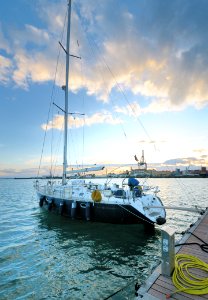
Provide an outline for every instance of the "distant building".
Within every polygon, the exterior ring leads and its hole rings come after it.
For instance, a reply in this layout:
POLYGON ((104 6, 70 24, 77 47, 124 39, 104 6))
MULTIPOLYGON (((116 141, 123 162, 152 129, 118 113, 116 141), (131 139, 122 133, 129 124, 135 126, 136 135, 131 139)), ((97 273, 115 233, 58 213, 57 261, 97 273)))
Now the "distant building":
POLYGON ((208 173, 206 169, 206 167, 201 167, 201 169, 200 173, 199 173, 201 177, 208 177, 208 173))

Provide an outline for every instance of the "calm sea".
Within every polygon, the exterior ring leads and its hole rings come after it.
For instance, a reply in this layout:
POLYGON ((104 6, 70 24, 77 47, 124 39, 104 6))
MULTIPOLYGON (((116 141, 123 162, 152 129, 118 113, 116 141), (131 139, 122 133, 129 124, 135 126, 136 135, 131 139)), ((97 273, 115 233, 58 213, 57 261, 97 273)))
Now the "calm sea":
MULTIPOLYGON (((139 278, 142 283, 148 275, 160 258, 160 230, 158 226, 154 233, 148 234, 141 225, 117 225, 74 221, 45 212, 40 209, 33 188, 33 180, 25 180, 1 179, 0 184, 0 299, 22 299, 105 299, 116 291, 130 283, 134 278, 139 278)), ((149 185, 158 185, 161 191, 159 195, 165 205, 171 205, 187 207, 196 205, 207 207, 208 179, 154 179, 148 180, 149 185)), ((196 221, 199 215, 183 211, 173 211, 167 210, 167 224, 175 229, 177 240, 181 237, 180 233, 188 228, 190 224, 196 221)))

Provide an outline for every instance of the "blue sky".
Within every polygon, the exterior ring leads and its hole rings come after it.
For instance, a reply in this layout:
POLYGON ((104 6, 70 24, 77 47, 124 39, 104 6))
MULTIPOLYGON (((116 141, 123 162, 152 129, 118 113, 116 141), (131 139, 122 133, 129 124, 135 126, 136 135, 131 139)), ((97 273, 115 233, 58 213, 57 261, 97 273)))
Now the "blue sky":
MULTIPOLYGON (((71 54, 81 56, 81 60, 72 58, 70 64, 70 93, 69 112, 85 113, 84 117, 78 114, 70 118, 69 140, 72 145, 69 150, 68 164, 74 164, 133 164, 135 154, 140 158, 143 149, 148 164, 156 164, 164 169, 186 166, 207 166, 208 144, 208 124, 207 119, 208 105, 208 41, 207 37, 208 19, 208 2, 204 0, 150 0, 140 1, 116 0, 94 1, 72 0, 71 54)), ((63 119, 62 112, 53 105, 49 108, 51 101, 63 108, 64 94, 61 87, 65 83, 64 54, 58 43, 60 40, 65 46, 65 33, 64 26, 67 0, 41 0, 7 0, 0 3, 0 176, 28 176, 37 174, 45 132, 46 138, 43 153, 42 163, 47 174, 51 160, 56 161, 57 167, 62 165, 63 119), (55 78, 56 63, 60 51, 59 61, 55 78), (46 130, 47 117, 49 122, 46 130)))

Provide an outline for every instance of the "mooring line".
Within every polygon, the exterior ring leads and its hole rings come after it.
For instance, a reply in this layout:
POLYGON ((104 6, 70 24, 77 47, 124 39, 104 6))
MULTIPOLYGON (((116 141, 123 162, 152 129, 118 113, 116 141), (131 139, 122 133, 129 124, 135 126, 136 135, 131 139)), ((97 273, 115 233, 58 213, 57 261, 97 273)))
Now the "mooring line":
POLYGON ((119 206, 133 215, 142 220, 152 225, 155 223, 153 222, 151 222, 145 219, 144 219, 141 217, 132 212, 121 205, 120 204, 116 204, 119 206))

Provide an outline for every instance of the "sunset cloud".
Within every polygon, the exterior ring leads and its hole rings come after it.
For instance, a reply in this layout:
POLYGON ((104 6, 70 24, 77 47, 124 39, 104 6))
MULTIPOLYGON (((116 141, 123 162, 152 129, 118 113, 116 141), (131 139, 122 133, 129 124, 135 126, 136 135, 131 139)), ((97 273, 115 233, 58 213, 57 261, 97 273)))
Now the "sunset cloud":
POLYGON ((8 83, 10 79, 10 76, 9 78, 12 68, 12 61, 9 59, 1 55, 0 56, 0 82, 4 84, 8 83))
POLYGON ((208 157, 199 157, 201 158, 193 157, 187 157, 185 158, 177 158, 168 160, 163 163, 163 165, 170 166, 187 166, 185 167, 193 166, 197 166, 206 165, 208 161, 207 158, 208 157))
MULTIPOLYGON (((69 116, 68 122, 69 126, 69 128, 79 128, 84 126, 90 126, 98 124, 107 124, 116 125, 122 123, 122 121, 118 118, 114 118, 111 113, 105 112, 103 113, 96 113, 90 116, 85 116, 85 118, 76 117, 76 118, 69 116)), ((44 130, 49 130, 53 128, 59 130, 63 130, 64 120, 64 116, 62 115, 55 115, 54 119, 47 124, 42 124, 41 128, 44 130)))
POLYGON ((140 115, 142 110, 140 106, 137 102, 132 102, 134 103, 130 103, 124 107, 115 106, 114 109, 116 112, 131 116, 135 116, 135 117, 140 115))
POLYGON ((17 85, 22 87, 24 88, 28 88, 28 81, 38 82, 38 83, 47 81, 52 80, 52 79, 54 75, 54 66, 48 59, 47 61, 47 57, 40 53, 38 53, 33 57, 29 56, 25 53, 21 51, 15 55, 16 67, 15 71, 13 73, 13 79, 16 83, 17 85))
MULTIPOLYGON (((137 94, 152 98, 154 103, 161 99, 166 103, 169 110, 175 110, 177 105, 181 110, 188 106, 193 106, 200 109, 208 103, 208 89, 206 83, 208 64, 206 52, 207 46, 207 40, 204 35, 204 25, 207 21, 205 11, 207 11, 207 4, 203 1, 199 1, 195 7, 195 1, 183 2, 183 10, 181 10, 181 1, 167 2, 165 5, 163 1, 154 1, 150 0, 143 5, 141 2, 139 8, 135 5, 135 12, 142 11, 142 16, 136 18, 133 12, 129 13, 124 11, 126 7, 119 6, 117 11, 112 9, 110 14, 109 9, 103 9, 98 18, 96 17, 94 1, 89 1, 87 10, 83 8, 87 13, 87 17, 90 18, 89 29, 91 24, 97 24, 93 28, 94 35, 95 34, 108 32, 108 37, 103 44, 102 53, 116 78, 109 76, 107 80, 110 82, 107 86, 116 87, 118 83, 137 94), (187 22, 190 18, 193 22, 187 22), (171 13, 175 10, 177 14, 171 13)), ((162 106, 164 111, 165 105, 162 106)), ((85 3, 81 4, 85 7, 85 3)))
MULTIPOLYGON (((208 104, 208 92, 207 79, 208 75, 207 42, 204 32, 205 25, 208 21, 205 13, 208 9, 205 1, 199 1, 195 7, 195 1, 182 2, 178 0, 173 2, 169 1, 165 4, 162 0, 157 1, 149 0, 145 4, 141 2, 139 6, 133 3, 130 12, 128 7, 116 5, 117 1, 110 5, 115 5, 116 9, 108 10, 109 0, 96 5, 94 0, 90 0, 86 2, 78 1, 72 15, 72 53, 80 52, 82 59, 82 67, 72 61, 71 82, 71 89, 75 92, 82 88, 86 89, 88 95, 96 95, 98 100, 105 103, 110 101, 109 96, 113 89, 126 89, 139 96, 148 97, 148 104, 138 111, 142 113, 181 110, 189 106, 200 109, 208 104), (78 18, 77 7, 80 9, 82 21, 78 18), (79 48, 75 43, 79 39, 79 48), (84 33, 88 34, 88 38, 84 37, 84 33), (96 38, 100 43, 95 43, 96 38), (177 10, 177 14, 171 13, 177 10), (84 71, 80 74, 80 68, 84 71)), ((10 33, 10 39, 3 34, 0 26, 0 40, 5 51, 13 51, 13 57, 8 58, 1 54, 2 68, 0 80, 4 84, 12 78, 17 85, 23 88, 28 88, 30 82, 42 83, 46 81, 53 80, 57 46, 65 19, 65 7, 64 2, 56 3, 47 6, 43 3, 39 2, 37 11, 40 17, 45 23, 45 27, 38 27, 27 23, 22 31, 14 29, 10 33)), ((57 85, 62 85, 64 80, 64 73, 62 68, 62 74, 57 81, 57 85)))

